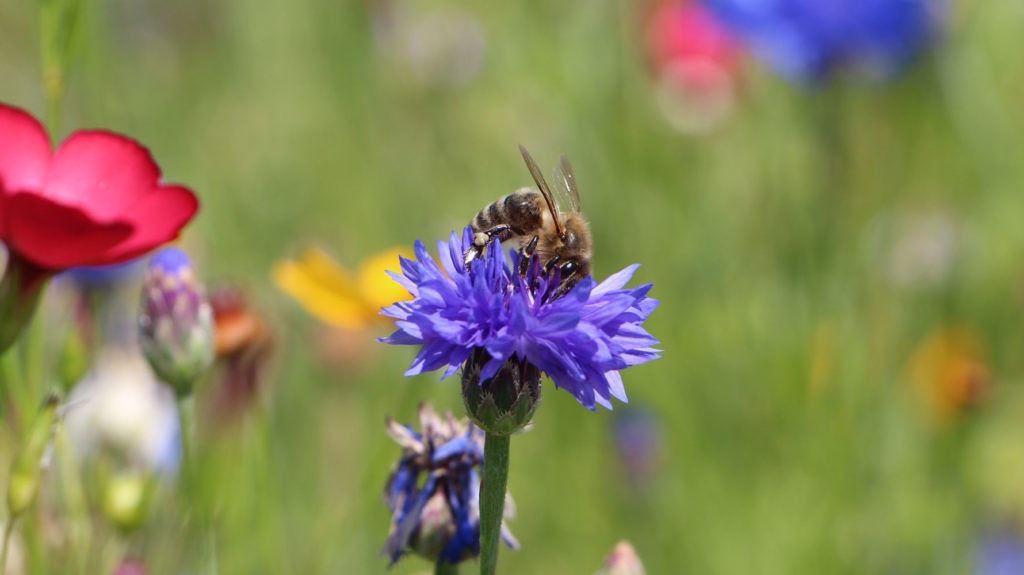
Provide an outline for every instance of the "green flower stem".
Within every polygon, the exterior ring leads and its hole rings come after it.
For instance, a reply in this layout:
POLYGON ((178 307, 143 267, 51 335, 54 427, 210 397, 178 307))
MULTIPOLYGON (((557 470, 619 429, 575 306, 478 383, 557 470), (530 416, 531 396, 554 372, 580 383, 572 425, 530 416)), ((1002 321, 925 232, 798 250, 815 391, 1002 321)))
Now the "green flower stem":
MULTIPOLYGON (((37 401, 44 396, 45 378, 45 371, 47 367, 45 336, 45 306, 37 306, 37 309, 30 321, 22 337, 24 341, 25 365, 24 375, 26 384, 34 401, 37 401)), ((45 292, 45 284, 39 291, 37 301, 41 300, 45 292)))
POLYGON ((481 575, 493 575, 496 571, 497 558, 507 485, 509 461, 510 436, 487 433, 485 440, 483 472, 480 500, 480 516, 481 540, 480 571, 481 575))
POLYGON ((59 428, 54 440, 54 448, 59 467, 59 485, 63 501, 67 510, 68 532, 71 548, 71 556, 76 566, 76 574, 85 575, 89 572, 89 549, 91 548, 92 536, 88 506, 79 463, 75 458, 68 436, 59 428))
POLYGON ((436 564, 434 573, 437 575, 458 575, 458 565, 444 561, 441 561, 436 564))
POLYGON ((17 257, 13 257, 9 260, 0 285, 0 353, 5 353, 11 349, 33 316, 40 300, 47 275, 17 257))
POLYGON ((2 547, 0 547, 0 575, 6 575, 6 570, 9 546, 14 526, 17 516, 14 516, 9 518, 5 524, 2 542, 2 547))
POLYGON ((46 124, 53 138, 58 140, 61 105, 66 86, 66 77, 72 55, 79 18, 80 0, 41 0, 40 5, 40 23, 42 78, 43 91, 46 102, 46 124))
MULTIPOLYGON (((21 418, 27 413, 31 413, 32 402, 24 383, 24 379, 22 375, 22 365, 20 355, 16 349, 9 349, 0 355, 0 376, 2 376, 2 387, 4 395, 9 396, 13 403, 13 409, 21 418)), ((12 420, 10 414, 4 413, 5 417, 8 421, 12 420)), ((6 412, 8 406, 4 405, 2 409, 6 412)))
POLYGON ((193 497, 193 479, 194 464, 192 451, 194 410, 195 406, 194 395, 179 397, 178 404, 181 443, 180 466, 180 479, 182 486, 182 491, 189 497, 193 497))

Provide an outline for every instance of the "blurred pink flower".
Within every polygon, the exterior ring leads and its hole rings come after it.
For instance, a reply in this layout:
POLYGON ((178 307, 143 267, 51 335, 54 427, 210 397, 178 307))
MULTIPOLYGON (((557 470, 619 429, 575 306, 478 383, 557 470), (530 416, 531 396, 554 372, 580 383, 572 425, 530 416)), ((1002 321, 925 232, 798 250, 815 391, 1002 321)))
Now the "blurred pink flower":
POLYGON ((706 132, 718 125, 731 114, 734 105, 740 52, 738 43, 703 5, 695 1, 669 0, 657 5, 648 19, 645 32, 646 51, 656 79, 658 104, 669 123, 675 128, 688 133, 706 132))

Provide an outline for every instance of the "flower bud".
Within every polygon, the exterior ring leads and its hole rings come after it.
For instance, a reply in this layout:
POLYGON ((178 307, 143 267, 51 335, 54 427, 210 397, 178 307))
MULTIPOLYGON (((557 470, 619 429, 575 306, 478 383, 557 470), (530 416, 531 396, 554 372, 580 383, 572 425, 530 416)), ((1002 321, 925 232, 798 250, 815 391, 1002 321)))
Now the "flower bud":
POLYGON ((114 570, 112 575, 148 575, 149 571, 147 569, 145 564, 140 560, 124 558, 114 570))
POLYGON ((123 532, 130 532, 142 526, 147 519, 155 483, 153 478, 142 472, 121 472, 108 476, 104 482, 102 500, 102 509, 107 518, 123 532))
POLYGON ((417 528, 410 539, 409 544, 410 549, 422 557, 436 561, 450 542, 456 532, 456 521, 452 514, 447 494, 444 490, 437 490, 429 499, 423 508, 417 528))
POLYGON ((139 340, 142 351, 158 377, 173 388, 179 397, 190 394, 195 382, 213 362, 213 325, 211 309, 202 286, 196 278, 187 254, 178 248, 165 248, 153 256, 148 267, 144 283, 139 321, 139 340))
POLYGON ((627 541, 619 541, 607 558, 603 567, 596 575, 645 575, 645 570, 633 546, 627 541))
POLYGON ((467 411, 472 421, 488 433, 508 436, 524 428, 531 420, 539 404, 541 395, 541 373, 538 368, 514 355, 502 366, 492 378, 480 382, 481 369, 492 358, 483 348, 476 348, 464 365, 462 375, 462 394, 467 411))
POLYGON ((8 490, 8 506, 11 519, 17 517, 30 507, 38 493, 44 466, 43 461, 46 450, 50 442, 57 416, 57 409, 60 403, 60 396, 52 393, 46 399, 30 425, 22 441, 21 448, 13 465, 8 490))

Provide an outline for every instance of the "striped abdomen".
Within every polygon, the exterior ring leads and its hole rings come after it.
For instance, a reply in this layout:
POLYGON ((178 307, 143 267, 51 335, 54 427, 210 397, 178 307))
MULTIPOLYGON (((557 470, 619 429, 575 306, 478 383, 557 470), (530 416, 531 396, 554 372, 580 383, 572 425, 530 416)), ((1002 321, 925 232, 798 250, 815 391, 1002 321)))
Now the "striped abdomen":
POLYGON ((523 236, 534 233, 541 229, 544 221, 543 217, 546 206, 543 196, 538 192, 529 188, 524 188, 497 200, 483 209, 472 219, 471 226, 478 239, 474 242, 483 245, 487 241, 481 232, 486 232, 502 226, 508 226, 505 230, 492 235, 500 240, 504 241, 514 236, 523 236))

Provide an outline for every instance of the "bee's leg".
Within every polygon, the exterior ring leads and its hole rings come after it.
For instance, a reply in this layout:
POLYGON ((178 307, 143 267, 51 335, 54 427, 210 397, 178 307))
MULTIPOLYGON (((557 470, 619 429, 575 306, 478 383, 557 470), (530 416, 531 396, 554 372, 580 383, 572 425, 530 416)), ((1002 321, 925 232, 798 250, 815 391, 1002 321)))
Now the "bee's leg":
POLYGON ((552 295, 550 299, 555 299, 563 295, 569 291, 577 282, 575 279, 569 279, 570 278, 574 278, 575 273, 563 278, 561 282, 552 295))
POLYGON ((524 276, 527 274, 532 257, 539 241, 539 236, 534 236, 528 244, 521 248, 520 252, 521 256, 519 266, 519 275, 524 276))
POLYGON ((528 244, 522 248, 522 254, 528 258, 532 257, 535 251, 539 241, 539 236, 534 236, 528 244))
POLYGON ((473 240, 473 245, 467 249, 464 255, 464 261, 467 265, 473 260, 482 254, 485 247, 495 239, 497 239, 499 243, 504 241, 513 235, 511 228, 507 225, 499 225, 487 230, 474 233, 473 240))

